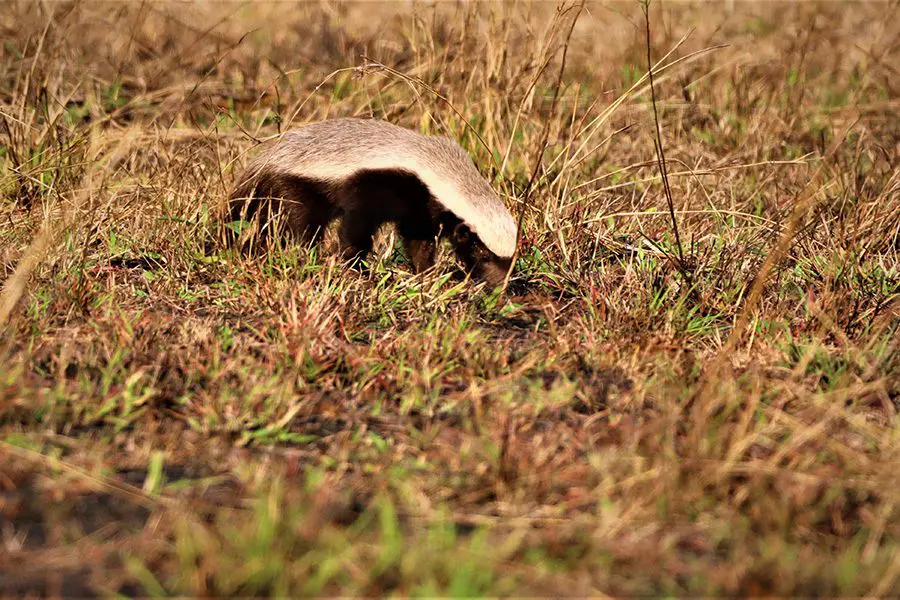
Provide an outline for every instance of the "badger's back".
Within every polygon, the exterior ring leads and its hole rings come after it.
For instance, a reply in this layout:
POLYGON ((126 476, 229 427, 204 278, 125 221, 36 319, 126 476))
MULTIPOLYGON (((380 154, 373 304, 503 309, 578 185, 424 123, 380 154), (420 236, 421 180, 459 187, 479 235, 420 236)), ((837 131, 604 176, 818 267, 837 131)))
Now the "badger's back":
POLYGON ((477 169, 468 154, 455 142, 439 136, 427 136, 380 120, 347 118, 328 120, 309 124, 287 132, 275 143, 270 145, 252 161, 238 185, 236 195, 249 188, 249 182, 259 175, 285 175, 331 182, 342 182, 361 171, 374 170, 408 171, 418 177, 428 188, 433 197, 473 230, 489 250, 502 257, 513 256, 516 239, 516 225, 509 212, 477 169))

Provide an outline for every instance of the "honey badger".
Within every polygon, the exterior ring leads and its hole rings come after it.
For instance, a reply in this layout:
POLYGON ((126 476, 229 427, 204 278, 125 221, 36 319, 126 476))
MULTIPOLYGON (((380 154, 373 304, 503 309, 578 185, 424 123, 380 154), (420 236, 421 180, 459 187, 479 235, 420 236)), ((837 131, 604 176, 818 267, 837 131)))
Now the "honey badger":
POLYGON ((516 247, 517 227, 511 214, 476 168, 470 156, 457 144, 448 138, 425 135, 383 121, 371 119, 341 118, 312 123, 287 132, 276 142, 269 145, 254 158, 240 176, 228 204, 232 221, 256 219, 264 226, 270 215, 283 214, 287 233, 303 241, 318 243, 331 220, 340 218, 339 240, 344 258, 364 257, 371 249, 375 232, 385 223, 395 223, 416 272, 434 265, 436 237, 450 238, 458 257, 474 275, 494 286, 504 281, 516 247))

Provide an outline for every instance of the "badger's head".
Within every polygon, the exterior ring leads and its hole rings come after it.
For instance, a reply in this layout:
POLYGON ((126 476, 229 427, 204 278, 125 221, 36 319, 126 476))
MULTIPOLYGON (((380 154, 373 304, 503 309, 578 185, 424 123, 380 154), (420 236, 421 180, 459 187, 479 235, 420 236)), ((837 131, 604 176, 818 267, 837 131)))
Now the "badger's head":
POLYGON ((475 276, 494 286, 501 284, 508 273, 516 247, 517 237, 517 225, 510 212, 475 166, 469 154, 451 139, 429 135, 428 148, 417 171, 438 203, 453 216, 453 224, 446 230, 460 259, 475 276))
POLYGON ((481 279, 493 287, 502 284, 510 268, 512 256, 506 257, 500 256, 491 251, 479 237, 465 223, 459 222, 453 228, 450 238, 458 257, 472 273, 474 277, 481 279))

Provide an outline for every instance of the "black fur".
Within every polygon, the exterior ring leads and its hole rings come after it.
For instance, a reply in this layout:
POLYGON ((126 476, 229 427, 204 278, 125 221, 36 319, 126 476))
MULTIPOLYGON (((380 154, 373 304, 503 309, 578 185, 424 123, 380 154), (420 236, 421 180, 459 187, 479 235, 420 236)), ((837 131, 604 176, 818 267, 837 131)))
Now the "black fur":
POLYGON ((318 244, 331 220, 341 218, 339 241, 343 258, 350 259, 367 255, 371 250, 374 235, 384 223, 394 223, 416 271, 421 272, 434 264, 437 237, 449 237, 459 258, 473 274, 493 285, 501 284, 510 264, 510 260, 497 257, 461 221, 435 201, 425 185, 412 173, 398 169, 363 171, 341 183, 331 183, 289 175, 264 171, 241 182, 230 198, 230 216, 233 221, 257 219, 263 233, 254 241, 257 248, 264 248, 273 228, 281 218, 285 232, 304 242, 318 244))

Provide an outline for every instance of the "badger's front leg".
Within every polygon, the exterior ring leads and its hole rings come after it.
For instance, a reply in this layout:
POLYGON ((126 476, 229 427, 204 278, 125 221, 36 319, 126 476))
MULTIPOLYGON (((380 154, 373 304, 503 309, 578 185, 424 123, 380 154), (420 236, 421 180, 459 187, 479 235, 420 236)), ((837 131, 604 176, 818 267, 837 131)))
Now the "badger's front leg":
POLYGON ((436 238, 438 231, 425 212, 412 217, 408 217, 398 222, 398 232, 403 239, 406 252, 413 266, 414 271, 418 273, 426 270, 434 265, 436 252, 436 238))
POLYGON ((339 243, 342 256, 346 261, 365 257, 372 249, 374 235, 381 223, 375 219, 373 215, 363 210, 357 209, 348 211, 343 215, 339 231, 339 243))
POLYGON ((404 238, 404 243, 407 255, 408 255, 416 273, 422 272, 433 266, 435 261, 436 247, 434 239, 414 239, 404 238))

